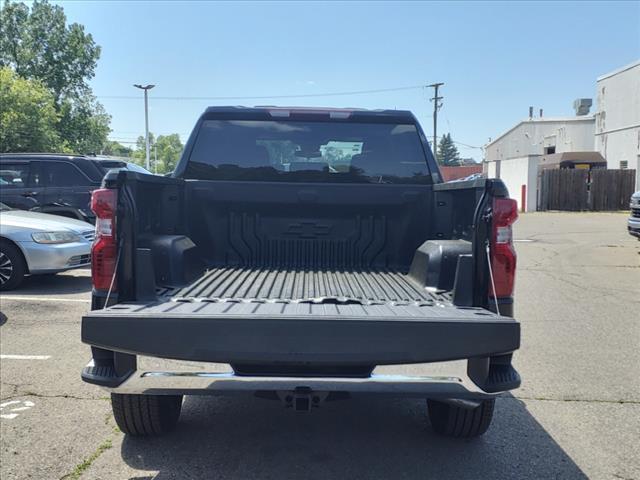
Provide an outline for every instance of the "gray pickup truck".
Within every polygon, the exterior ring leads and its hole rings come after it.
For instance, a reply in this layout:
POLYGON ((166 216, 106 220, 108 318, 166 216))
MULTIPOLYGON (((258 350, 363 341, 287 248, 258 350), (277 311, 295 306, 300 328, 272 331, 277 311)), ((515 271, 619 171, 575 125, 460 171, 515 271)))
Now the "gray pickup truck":
POLYGON ((92 359, 82 372, 82 380, 109 389, 115 418, 122 431, 130 435, 161 434, 177 426, 184 395, 217 395, 247 392, 276 400, 294 411, 309 412, 332 400, 358 395, 410 396, 426 399, 433 430, 448 436, 471 437, 483 434, 491 424, 495 395, 518 387, 521 379, 512 365, 512 354, 520 346, 520 326, 512 317, 516 261, 511 227, 518 214, 501 181, 482 179, 444 184, 425 136, 413 114, 405 111, 290 108, 211 107, 200 117, 172 176, 160 177, 126 171, 110 172, 92 198, 97 234, 92 253, 93 309, 82 318, 82 341, 91 346, 92 359), (187 361, 187 369, 143 368, 141 360, 148 358, 187 361), (423 374, 436 365, 438 374, 423 374), (404 374, 389 373, 397 366, 404 374))

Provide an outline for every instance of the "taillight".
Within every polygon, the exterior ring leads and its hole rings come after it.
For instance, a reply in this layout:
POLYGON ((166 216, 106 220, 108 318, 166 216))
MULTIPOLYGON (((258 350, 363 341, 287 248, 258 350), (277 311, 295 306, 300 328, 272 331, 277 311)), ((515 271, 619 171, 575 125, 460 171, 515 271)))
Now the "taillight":
POLYGON ((512 224, 518 219, 517 204, 516 200, 505 198, 495 198, 493 203, 492 236, 490 247, 490 254, 491 268, 493 276, 493 283, 490 289, 490 295, 495 298, 510 297, 513 295, 515 281, 516 261, 516 253, 513 245, 512 230, 512 224))
POLYGON ((93 191, 91 201, 91 209, 96 215, 96 233, 94 242, 92 246, 92 277, 93 285, 96 290, 109 290, 116 291, 117 286, 114 277, 117 262, 116 231, 116 227, 115 220, 116 216, 117 190, 113 189, 98 189, 93 191))

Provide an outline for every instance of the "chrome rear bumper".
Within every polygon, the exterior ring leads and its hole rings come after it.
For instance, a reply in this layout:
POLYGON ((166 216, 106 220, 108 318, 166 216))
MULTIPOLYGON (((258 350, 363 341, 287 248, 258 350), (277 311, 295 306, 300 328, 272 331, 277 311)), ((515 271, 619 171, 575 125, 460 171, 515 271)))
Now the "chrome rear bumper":
MULTIPOLYGON (((467 375, 449 376, 426 376, 374 374, 365 378, 337 377, 299 377, 253 376, 238 375, 232 372, 180 371, 138 371, 134 372, 125 380, 116 387, 105 387, 109 392, 127 394, 180 395, 221 395, 246 392, 271 391, 294 391, 303 389, 315 392, 347 392, 354 395, 358 394, 447 399, 451 398, 475 400, 494 397, 496 393, 489 393, 477 386, 467 375)), ((93 367, 91 361, 87 368, 93 367)))

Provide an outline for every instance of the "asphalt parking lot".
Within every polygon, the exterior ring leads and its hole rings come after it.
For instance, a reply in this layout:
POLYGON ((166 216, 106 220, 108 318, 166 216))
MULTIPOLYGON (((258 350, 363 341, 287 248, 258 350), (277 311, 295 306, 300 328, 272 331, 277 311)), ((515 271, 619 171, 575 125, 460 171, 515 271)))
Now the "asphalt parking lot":
POLYGON ((542 213, 522 215, 515 230, 519 260, 515 315, 522 323, 522 347, 514 361, 523 378, 523 387, 512 394, 499 398, 493 425, 484 438, 468 441, 442 439, 431 432, 423 400, 356 399, 328 404, 309 415, 295 414, 272 402, 251 397, 187 397, 178 430, 166 437, 150 439, 126 439, 115 426, 106 392, 81 382, 78 374, 89 358, 88 348, 80 343, 80 317, 89 307, 90 273, 82 270, 55 276, 27 279, 23 288, 0 296, 0 399, 0 477, 4 480, 23 478, 143 479, 198 478, 581 478, 640 479, 640 243, 625 233, 625 214, 542 213))

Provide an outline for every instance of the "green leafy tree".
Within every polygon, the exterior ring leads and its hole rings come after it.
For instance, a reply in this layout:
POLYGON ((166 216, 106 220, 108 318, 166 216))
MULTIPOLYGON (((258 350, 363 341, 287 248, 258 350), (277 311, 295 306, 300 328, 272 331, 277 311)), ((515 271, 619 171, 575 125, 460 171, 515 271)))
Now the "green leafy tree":
MULTIPOLYGON (((161 135, 156 138, 154 134, 150 131, 149 135, 150 141, 150 168, 154 173, 163 174, 173 171, 179 159, 183 149, 183 145, 178 134, 161 135)), ((139 136, 136 143, 136 148, 133 153, 132 157, 136 163, 144 167, 146 161, 145 140, 145 136, 139 136)))
MULTIPOLYGON (((132 157, 133 161, 139 165, 146 168, 146 154, 145 145, 146 145, 144 136, 139 136, 137 139, 135 148, 133 152, 132 157)), ((153 133, 149 131, 150 157, 150 163, 152 163, 153 157, 153 145, 155 141, 155 137, 153 133)))
POLYGON ((101 153, 101 154, 109 156, 122 157, 131 157, 133 153, 132 149, 123 145, 116 141, 107 141, 101 153))
POLYGON ((107 141, 107 137, 111 130, 109 126, 110 118, 100 103, 95 102, 91 96, 86 95, 73 101, 63 100, 60 111, 60 121, 58 127, 60 135, 64 140, 68 150, 79 153, 88 154, 100 153, 107 141))
POLYGON ((162 174, 174 171, 183 149, 183 145, 178 134, 174 133, 169 135, 159 135, 155 143, 154 148, 157 149, 157 172, 162 174))
POLYGON ((0 65, 12 67, 23 78, 37 78, 53 91, 55 101, 59 105, 64 97, 77 97, 89 92, 87 81, 95 75, 95 70, 100 54, 100 48, 94 41, 91 35, 86 33, 82 25, 75 23, 67 25, 63 7, 49 4, 47 0, 35 0, 30 8, 23 3, 5 2, 0 14, 0 65))
POLYGON ((457 148, 454 143, 449 132, 448 134, 443 135, 438 145, 438 164, 445 166, 458 166, 460 163, 460 155, 457 148))
POLYGON ((57 118, 54 126, 65 150, 81 153, 89 153, 100 151, 106 143, 109 130, 110 118, 92 94, 87 82, 94 76, 101 49, 79 23, 68 24, 63 8, 57 5, 52 5, 46 0, 36 0, 29 7, 23 3, 6 1, 0 11, 0 66, 12 68, 21 78, 40 81, 51 93, 57 118))
POLYGON ((0 67, 0 152, 11 152, 63 151, 63 146, 55 127, 58 120, 53 95, 40 81, 23 79, 8 67, 0 67))

